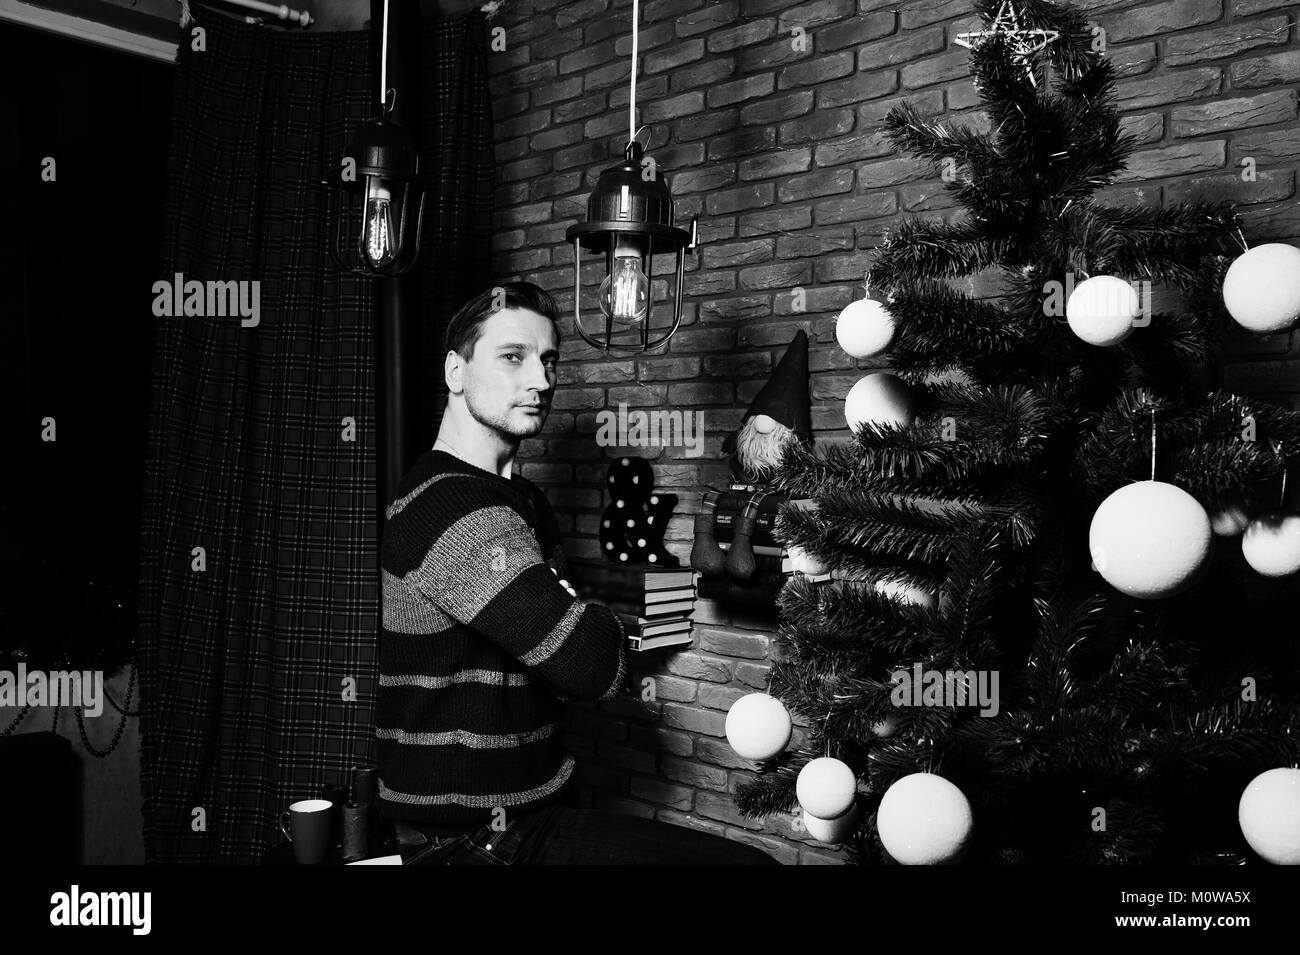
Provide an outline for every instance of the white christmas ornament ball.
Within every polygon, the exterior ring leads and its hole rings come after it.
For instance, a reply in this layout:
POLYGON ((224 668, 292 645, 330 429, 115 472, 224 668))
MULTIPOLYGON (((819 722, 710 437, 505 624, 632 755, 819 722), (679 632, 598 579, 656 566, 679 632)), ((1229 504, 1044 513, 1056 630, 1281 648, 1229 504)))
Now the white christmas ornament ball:
POLYGON ((1250 523, 1250 518, 1242 504, 1234 503, 1225 506, 1211 517, 1212 530, 1215 535, 1225 537, 1234 537, 1241 534, 1250 523))
POLYGON ((1094 567, 1108 583, 1122 592, 1137 598, 1158 599, 1175 595, 1194 584, 1210 558, 1213 537, 1208 515, 1194 497, 1176 486, 1158 481, 1141 481, 1120 488, 1104 500, 1092 519, 1089 536, 1089 546, 1094 567))
POLYGON ((854 804, 856 789, 856 779, 850 767, 840 760, 832 757, 820 757, 810 761, 801 769, 796 781, 796 797, 801 807, 810 814, 821 819, 833 819, 842 815, 854 804))
POLYGON ((858 826, 861 815, 855 803, 848 811, 833 819, 825 819, 815 816, 804 810, 802 816, 805 829, 814 839, 827 844, 836 844, 841 843, 851 836, 858 826))
POLYGON ((769 759, 780 753, 787 745, 792 735, 792 722, 788 711, 781 701, 765 693, 752 693, 738 699, 729 709, 725 721, 725 735, 736 754, 751 760, 769 759))
POLYGON ((1239 824, 1243 834, 1252 849, 1262 858, 1271 863, 1281 865, 1300 865, 1300 769, 1282 767, 1266 771, 1255 778, 1244 790, 1239 805, 1239 824))
POLYGON ((1079 284, 1070 295, 1066 305, 1067 322, 1075 335, 1087 343, 1098 346, 1110 346, 1122 342, 1134 329, 1133 320, 1139 312, 1141 303, 1136 292, 1128 282, 1115 276, 1093 276, 1079 284))
POLYGON ((1249 250, 1235 260, 1227 271, 1223 284, 1223 294, 1225 306, 1235 321, 1252 332, 1264 334, 1286 330, 1300 320, 1300 248, 1280 243, 1267 243, 1249 250))
POLYGON ((937 606, 937 599, 936 595, 906 582, 893 580, 881 580, 874 584, 875 590, 902 603, 914 604, 932 610, 937 606))
POLYGON ((891 785, 882 798, 877 815, 877 830, 884 848, 894 860, 903 865, 927 865, 944 864, 955 860, 966 845, 973 826, 973 815, 968 800, 957 786, 940 776, 922 772, 905 776, 891 785))
POLYGON ((883 303, 870 298, 850 302, 840 313, 835 324, 836 340, 842 350, 852 358, 871 358, 885 351, 891 342, 895 331, 894 320, 883 303))
POLYGON ((1247 563, 1257 572, 1266 577, 1283 577, 1300 570, 1300 515, 1271 512, 1262 515, 1250 522, 1246 528, 1242 541, 1242 553, 1247 563))
POLYGON ((845 400, 845 411, 848 428, 855 431, 863 424, 869 422, 878 426, 909 427, 914 420, 915 415, 911 390, 900 378, 885 372, 867 374, 854 384, 845 400))
POLYGON ((789 547, 789 554, 793 571, 811 575, 823 574, 829 572, 829 565, 808 554, 803 548, 797 545, 789 547))

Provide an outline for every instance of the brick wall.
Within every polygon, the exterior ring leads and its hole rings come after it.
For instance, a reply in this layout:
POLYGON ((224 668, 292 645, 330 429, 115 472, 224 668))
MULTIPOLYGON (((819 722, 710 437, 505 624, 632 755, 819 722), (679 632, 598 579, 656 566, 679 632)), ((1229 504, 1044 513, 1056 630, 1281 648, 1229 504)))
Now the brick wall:
MULTIPOLYGON (((544 435, 521 446, 518 466, 546 488, 570 537, 569 554, 594 557, 606 453, 594 444, 598 409, 701 409, 708 432, 702 458, 679 447, 634 449, 653 460, 659 485, 682 498, 667 535, 669 550, 686 559, 701 485, 726 481, 720 449, 798 328, 809 333, 813 421, 818 443, 847 438, 842 400, 864 369, 883 363, 848 359, 834 343, 834 315, 855 296, 880 235, 904 214, 952 215, 952 205, 925 163, 894 152, 879 130, 882 117, 901 100, 930 115, 989 129, 970 80, 968 51, 951 43, 956 33, 979 28, 967 0, 724 0, 651 0, 641 5, 638 121, 652 127, 651 155, 669 177, 679 222, 698 215, 702 247, 688 259, 682 327, 666 349, 635 359, 599 360, 564 319, 560 385, 544 435), (790 40, 800 26, 811 41, 800 52, 790 40), (803 312, 793 308, 796 287, 807 294, 803 312)), ((1229 197, 1242 204, 1248 240, 1300 243, 1295 177, 1300 158, 1297 86, 1300 76, 1299 0, 1086 0, 1079 4, 1107 33, 1125 128, 1139 140, 1127 173, 1103 194, 1113 204, 1162 204, 1184 199, 1229 197), (1240 177, 1247 158, 1254 161, 1254 182, 1240 177)), ((503 28, 505 48, 490 54, 499 161, 494 265, 501 277, 535 280, 571 310, 572 254, 563 231, 584 216, 586 197, 601 170, 621 158, 627 130, 631 0, 509 0, 491 26, 503 28)), ((568 741, 581 758, 586 797, 600 807, 696 827, 760 845, 787 863, 835 863, 843 856, 797 832, 789 814, 754 822, 735 813, 729 794, 753 767, 733 754, 722 735, 726 710, 738 696, 763 687, 777 618, 701 600, 696 611, 696 645, 688 652, 648 654, 638 673, 654 678, 655 699, 576 707, 568 741)), ((1223 386, 1300 409, 1300 331, 1258 339, 1236 336, 1219 367, 1223 386)), ((667 262, 656 262, 656 297, 668 291, 667 262)))

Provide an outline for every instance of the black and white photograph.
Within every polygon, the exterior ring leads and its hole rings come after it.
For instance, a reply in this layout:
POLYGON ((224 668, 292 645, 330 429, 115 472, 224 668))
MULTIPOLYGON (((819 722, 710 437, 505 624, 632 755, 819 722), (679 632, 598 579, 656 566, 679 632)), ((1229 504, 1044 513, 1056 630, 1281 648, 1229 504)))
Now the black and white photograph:
MULTIPOLYGON (((871 895, 987 891, 991 914, 1040 904, 1110 938, 1159 927, 1221 934, 1297 924, 1267 888, 1300 849, 1300 0, 18 0, 0 0, 0 68, 10 209, 0 259, 9 419, 0 674, 0 854, 41 868, 28 903, 0 902, 0 926, 171 937, 183 904, 234 926, 335 897, 455 905, 460 879, 328 877, 333 866, 852 866, 873 868, 871 895), (246 871, 247 911, 220 904, 231 865, 246 871)), ((732 908, 689 874, 663 910, 732 908)), ((799 886, 735 872, 726 877, 747 899, 799 886)), ((604 879, 614 900, 671 890, 604 879)))

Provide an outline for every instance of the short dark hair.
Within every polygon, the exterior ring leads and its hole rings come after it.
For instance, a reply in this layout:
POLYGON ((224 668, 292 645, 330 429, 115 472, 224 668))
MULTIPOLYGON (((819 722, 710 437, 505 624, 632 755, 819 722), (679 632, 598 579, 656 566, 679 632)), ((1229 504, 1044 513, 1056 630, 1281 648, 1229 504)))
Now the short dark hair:
MULTIPOLYGON (((451 318, 446 328, 444 356, 450 351, 455 351, 467 360, 472 358, 474 346, 481 336, 483 323, 493 314, 507 308, 527 309, 542 315, 554 323, 558 320, 558 306, 549 292, 531 282, 501 282, 487 289, 463 305, 451 318)), ((558 342, 559 332, 557 327, 556 332, 558 342)))

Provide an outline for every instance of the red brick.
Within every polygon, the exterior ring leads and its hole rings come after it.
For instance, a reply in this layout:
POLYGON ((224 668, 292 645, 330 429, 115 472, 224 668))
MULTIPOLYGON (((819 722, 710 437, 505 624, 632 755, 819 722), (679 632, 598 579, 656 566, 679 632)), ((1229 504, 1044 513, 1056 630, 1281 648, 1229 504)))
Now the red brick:
POLYGON ((739 273, 739 283, 742 288, 756 290, 778 288, 788 288, 797 284, 809 282, 812 276, 812 268, 810 263, 804 262, 790 261, 741 269, 739 273))
MULTIPOLYGON (((779 323, 763 323, 744 325, 738 336, 738 344, 747 347, 764 347, 776 345, 787 346, 799 329, 808 330, 803 324, 779 323)), ((731 624, 740 619, 741 609, 733 606, 728 614, 726 623, 731 624)))
POLYGON ((818 167, 834 166, 860 159, 884 156, 894 153, 895 148, 884 130, 875 131, 818 145, 815 150, 815 162, 818 167))
POLYGON ((676 19, 684 14, 701 6, 706 0, 651 0, 641 7, 641 14, 644 22, 650 23, 665 19, 676 19))
POLYGON ((853 110, 845 109, 823 109, 804 117, 783 123, 780 127, 780 140, 783 145, 788 146, 803 143, 820 143, 831 137, 843 134, 852 130, 855 118, 853 110))
POLYGON ((1244 205, 1288 199, 1295 193, 1294 174, 1291 170, 1259 171, 1254 182, 1243 182, 1239 174, 1231 174, 1180 179, 1166 185, 1164 192, 1165 202, 1170 203, 1181 201, 1208 201, 1225 200, 1244 205))
POLYGON ((762 689, 766 687, 771 666, 761 664, 745 663, 738 663, 735 667, 735 678, 753 688, 762 689))
POLYGON ((1300 51, 1292 50, 1287 52, 1235 62, 1231 65, 1230 70, 1234 88, 1238 89, 1294 83, 1300 80, 1300 51))
POLYGON ((1221 140, 1179 144, 1159 149, 1135 152, 1130 156, 1128 169, 1116 177, 1117 181, 1146 180, 1222 168, 1225 160, 1225 143, 1221 140))
POLYGON ((663 706, 662 721, 665 726, 715 737, 724 736, 725 715, 717 711, 668 703, 663 706))
POLYGON ((728 783, 728 775, 727 770, 694 761, 664 756, 659 757, 660 775, 679 783, 699 789, 709 789, 725 793, 728 783))
POLYGON ((902 27, 908 30, 946 20, 969 13, 970 3, 965 0, 910 0, 902 9, 902 27))
POLYGON ((881 192, 869 195, 837 197, 817 203, 814 207, 814 217, 818 225, 824 225, 887 216, 897 211, 897 198, 893 193, 881 192))
POLYGON ((757 183, 733 189, 715 192, 706 197, 706 207, 710 215, 722 214, 771 205, 773 201, 774 185, 770 183, 757 183))
POLYGON ((724 658, 706 655, 695 652, 682 652, 669 657, 665 664, 672 673, 688 678, 713 682, 726 682, 731 679, 730 669, 731 663, 724 658))
MULTIPOLYGON (((1297 92, 1293 89, 1263 92, 1254 96, 1215 101, 1207 104, 1175 108, 1171 115, 1173 136, 1181 138, 1292 121, 1297 116, 1297 92)), ((1296 62, 1300 67, 1300 57, 1296 62)))
POLYGON ((776 141, 776 131, 768 126, 735 131, 711 140, 708 145, 708 157, 710 161, 724 160, 739 157, 747 157, 774 148, 776 141))
POLYGON ((787 177, 809 169, 812 161, 812 148, 801 148, 768 153, 740 161, 738 170, 741 180, 762 179, 772 177, 787 177))
MULTIPOLYGON (((839 230, 829 229, 816 235, 802 235, 782 236, 777 242, 777 257, 781 259, 796 258, 819 257, 833 250, 853 249, 855 245, 855 236, 842 226, 839 230)), ((802 311, 810 310, 805 307, 802 311)))
POLYGON ((620 84, 629 79, 631 71, 630 61, 624 60, 618 60, 599 68, 586 72, 583 78, 584 82, 584 90, 591 91, 616 84, 620 84))
POLYGON ((1163 138, 1165 125, 1163 113, 1147 113, 1149 114, 1129 115, 1122 117, 1120 124, 1120 133, 1133 136, 1135 145, 1143 145, 1158 141, 1163 138))
POLYGON ((1128 111, 1153 107, 1217 94, 1222 90, 1223 82, 1221 70, 1215 66, 1196 69, 1188 69, 1164 73, 1152 78, 1122 81, 1116 84, 1116 100, 1121 110, 1128 111))
POLYGON ((1132 44, 1117 48, 1108 46, 1106 55, 1109 56, 1116 77, 1125 77, 1143 74, 1154 68, 1157 62, 1157 48, 1154 42, 1132 44))
POLYGON ((717 820, 750 830, 759 830, 763 828, 762 819, 750 819, 741 815, 735 806, 730 794, 718 794, 701 791, 696 794, 695 811, 698 815, 717 820))
POLYGON ((816 48, 820 54, 852 47, 857 48, 866 43, 892 34, 896 28, 896 14, 891 10, 856 17, 848 22, 837 24, 835 29, 816 31, 816 48))
POLYGON ((688 383, 669 385, 669 402, 675 406, 690 406, 716 404, 728 404, 733 398, 733 386, 729 383, 688 383))
POLYGON ((908 63, 927 53, 935 53, 945 48, 944 30, 937 27, 922 31, 903 33, 891 38, 871 41, 861 45, 858 54, 858 67, 860 71, 874 70, 886 66, 908 63))
POLYGON ((784 206, 770 211, 750 213, 739 218, 738 231, 741 236, 761 235, 779 231, 794 231, 807 228, 811 225, 811 209, 802 206, 796 207, 784 206))
POLYGON ((1249 133, 1236 137, 1233 144, 1234 166, 1240 169, 1240 161, 1249 156, 1261 165, 1274 161, 1286 161, 1300 157, 1300 129, 1283 129, 1249 133))
POLYGON ((695 791, 689 787, 656 779, 651 779, 640 777, 632 777, 630 781, 631 794, 656 805, 683 811, 691 810, 695 791))
POLYGON ((770 239, 749 239, 709 246, 703 249, 703 268, 708 269, 730 268, 751 263, 769 261, 773 258, 774 242, 770 239))
MULTIPOLYGON (((785 4, 771 0, 771 10, 781 10, 777 28, 782 32, 788 32, 795 26, 801 26, 810 31, 815 28, 853 16, 855 9, 855 0, 815 0, 789 7, 785 4)), ((748 5, 745 13, 750 12, 748 5)))
POLYGON ((899 78, 897 69, 856 74, 845 79, 819 85, 816 91, 816 108, 820 110, 858 103, 892 94, 899 88, 899 78))
MULTIPOLYGON (((1165 42, 1164 62, 1169 66, 1181 66, 1238 55, 1247 50, 1264 45, 1285 45, 1287 17, 1279 16, 1243 24, 1238 21, 1231 26, 1213 30, 1204 30, 1172 37, 1165 42)), ((1234 86, 1241 86, 1234 78, 1234 86)))
POLYGON ((677 351, 691 351, 714 352, 731 347, 735 340, 735 330, 728 328, 698 328, 700 329, 679 330, 671 341, 671 347, 677 351))
POLYGON ((769 373, 772 368, 772 357, 764 352, 712 356, 705 359, 705 370, 710 375, 730 378, 745 377, 769 373))
POLYGON ((799 865, 848 865, 846 856, 835 854, 828 850, 805 847, 799 850, 799 865))
POLYGON ((743 107, 740 112, 741 124, 747 126, 751 125, 770 124, 803 115, 813 110, 814 96, 811 91, 801 91, 769 99, 743 107))
POLYGON ((666 380, 698 377, 700 370, 700 358, 666 357, 655 359, 638 359, 637 364, 638 372, 637 379, 644 381, 666 380))
MULTIPOLYGON (((707 48, 709 53, 721 53, 770 39, 776 31, 776 20, 769 18, 745 22, 713 32, 707 37, 707 48)), ((715 16, 715 22, 725 22, 722 16, 715 16)), ((686 35, 681 33, 681 21, 678 25, 678 35, 686 35)))
POLYGON ((675 22, 676 32, 679 37, 688 37, 708 32, 717 28, 718 24, 734 22, 739 12, 738 3, 734 0, 727 0, 721 3, 708 3, 704 9, 690 12, 678 17, 675 22))
POLYGON ((718 823, 705 820, 668 809, 661 809, 655 814, 658 820, 674 825, 722 836, 725 830, 724 826, 718 823))
POLYGON ((818 84, 851 74, 856 73, 856 58, 853 51, 847 50, 835 54, 822 55, 817 58, 789 65, 780 70, 777 79, 777 88, 782 90, 797 87, 818 84))
POLYGON ((643 62, 644 73, 652 74, 666 70, 673 70, 704 58, 705 46, 703 39, 696 38, 684 41, 667 48, 647 53, 643 62))
POLYGON ((750 659, 763 659, 767 655, 770 642, 770 637, 737 633, 733 631, 708 627, 697 627, 695 631, 697 639, 697 645, 701 650, 728 656, 750 659))
POLYGON ((1111 15, 1105 25, 1109 41, 1118 42, 1186 28, 1216 21, 1222 16, 1222 0, 1168 0, 1163 3, 1150 4, 1140 8, 1111 15))
POLYGON ((943 90, 930 90, 917 94, 912 94, 862 103, 858 108, 859 129, 872 129, 879 125, 893 108, 905 103, 913 107, 920 115, 931 116, 942 114, 945 108, 943 90))
POLYGON ((704 684, 699 687, 698 704, 707 707, 721 710, 725 712, 740 698, 752 692, 748 687, 738 687, 715 684, 704 684))
POLYGON ((901 68, 900 79, 903 87, 907 89, 916 89, 959 78, 968 78, 970 74, 970 55, 966 49, 958 47, 941 55, 908 63, 901 68))
POLYGON ((804 307, 800 310, 795 309, 793 301, 793 292, 784 292, 777 295, 775 303, 775 314, 780 315, 802 314, 806 315, 830 311, 838 312, 854 298, 862 295, 861 284, 852 288, 838 287, 812 287, 804 290, 804 307))
MULTIPOLYGON (((638 37, 638 52, 653 49, 671 41, 675 36, 673 25, 669 23, 662 23, 647 28, 643 25, 639 30, 638 37)), ((616 55, 623 57, 630 57, 631 53, 632 39, 625 23, 615 44, 616 55)), ((618 22, 616 17, 614 24, 618 22)))

